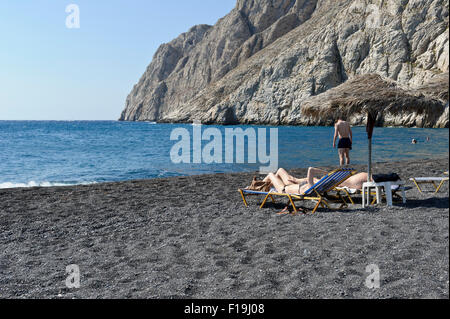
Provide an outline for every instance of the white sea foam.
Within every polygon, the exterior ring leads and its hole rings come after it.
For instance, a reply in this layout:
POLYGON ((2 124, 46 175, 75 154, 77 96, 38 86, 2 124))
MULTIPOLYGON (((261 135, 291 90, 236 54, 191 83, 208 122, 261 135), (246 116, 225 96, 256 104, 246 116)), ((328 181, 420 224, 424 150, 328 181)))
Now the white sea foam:
POLYGON ((30 181, 26 183, 22 183, 6 182, 0 183, 0 189, 17 188, 21 188, 42 187, 58 187, 64 186, 85 185, 89 185, 98 183, 96 182, 89 182, 71 183, 49 182, 45 181, 41 182, 30 181))

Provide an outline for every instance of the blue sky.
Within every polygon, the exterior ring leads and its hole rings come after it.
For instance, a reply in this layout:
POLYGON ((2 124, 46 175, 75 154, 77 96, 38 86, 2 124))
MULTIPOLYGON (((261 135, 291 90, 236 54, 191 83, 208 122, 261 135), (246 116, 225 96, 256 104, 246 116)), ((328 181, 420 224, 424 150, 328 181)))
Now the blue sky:
POLYGON ((126 97, 135 83, 139 80, 160 44, 170 41, 196 24, 215 24, 217 20, 225 15, 235 6, 236 0, 71 0, 67 1, 57 0, 1 0, 0 5, 0 38, 2 42, 0 53, 0 120, 117 120, 124 106, 126 97), (80 12, 80 29, 70 29, 66 28, 66 6, 72 3, 78 5, 80 12))

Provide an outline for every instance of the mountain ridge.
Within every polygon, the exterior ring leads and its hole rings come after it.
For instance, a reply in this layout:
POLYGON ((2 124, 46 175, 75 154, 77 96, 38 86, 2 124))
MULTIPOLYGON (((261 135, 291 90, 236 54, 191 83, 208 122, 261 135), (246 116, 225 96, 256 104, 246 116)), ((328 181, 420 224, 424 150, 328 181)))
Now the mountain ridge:
MULTIPOLYGON (((335 113, 321 112, 324 119, 314 122, 313 118, 303 117, 303 108, 315 100, 324 102, 316 97, 361 75, 379 74, 383 81, 395 81, 399 98, 409 103, 402 112, 403 121, 397 115, 386 113, 385 119, 396 117, 395 121, 379 121, 380 125, 430 127, 448 127, 448 98, 448 80, 441 79, 439 85, 429 85, 428 90, 419 89, 448 73, 448 1, 431 0, 425 1, 392 0, 388 1, 239 0, 235 8, 213 26, 197 25, 173 41, 160 47, 146 71, 128 97, 120 120, 171 122, 190 122, 196 120, 204 123, 231 124, 312 125, 333 122, 335 113), (414 108, 415 95, 423 109, 420 115, 407 113, 414 108), (447 94, 433 92, 438 86, 442 92, 442 86, 447 87, 447 94), (421 95, 425 95, 428 99, 419 101, 421 95)), ((360 124, 360 117, 348 114, 354 124, 360 124)), ((380 101, 380 105, 392 105, 391 101, 380 101)), ((369 80, 366 87, 369 94, 372 85, 369 80)), ((346 88, 346 95, 353 91, 346 88)))

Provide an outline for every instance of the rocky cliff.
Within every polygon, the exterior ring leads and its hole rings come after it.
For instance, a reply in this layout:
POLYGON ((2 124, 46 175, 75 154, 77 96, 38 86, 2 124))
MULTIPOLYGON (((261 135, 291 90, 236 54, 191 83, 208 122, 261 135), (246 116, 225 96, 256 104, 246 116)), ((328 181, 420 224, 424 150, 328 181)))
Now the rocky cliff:
POLYGON ((154 55, 153 60, 126 100, 126 107, 119 119, 135 121, 184 122, 197 120, 206 123, 232 124, 237 123, 264 124, 327 125, 333 123, 336 108, 348 115, 355 125, 363 122, 361 111, 366 104, 376 105, 380 112, 378 124, 383 125, 431 127, 448 127, 448 77, 449 59, 448 0, 243 0, 238 0, 235 8, 213 26, 201 25, 194 27, 168 44, 163 44, 154 55))

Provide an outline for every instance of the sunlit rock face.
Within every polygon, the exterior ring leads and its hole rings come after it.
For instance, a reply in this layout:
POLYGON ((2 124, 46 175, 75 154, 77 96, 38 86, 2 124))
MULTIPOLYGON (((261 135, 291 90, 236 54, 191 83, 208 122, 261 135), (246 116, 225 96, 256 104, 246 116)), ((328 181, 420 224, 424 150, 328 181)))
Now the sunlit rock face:
MULTIPOLYGON (((121 120, 141 121, 178 122, 197 121, 222 124, 247 123, 254 124, 329 125, 333 120, 333 112, 328 112, 330 89, 337 88, 330 96, 339 101, 352 95, 351 86, 358 86, 358 93, 351 98, 360 102, 351 104, 364 107, 365 90, 370 97, 379 83, 389 83, 397 88, 403 100, 394 109, 392 97, 386 100, 379 98, 380 125, 431 127, 448 127, 448 37, 448 0, 397 0, 371 1, 365 0, 239 0, 233 10, 213 26, 199 25, 159 48, 147 70, 128 96, 121 120), (311 109, 320 112, 320 117, 310 113, 311 109), (312 107, 314 103, 324 104, 322 112, 319 105, 312 107), (339 91, 346 95, 339 98, 339 91)), ((357 124, 362 115, 353 106, 353 122, 357 124)))

